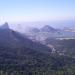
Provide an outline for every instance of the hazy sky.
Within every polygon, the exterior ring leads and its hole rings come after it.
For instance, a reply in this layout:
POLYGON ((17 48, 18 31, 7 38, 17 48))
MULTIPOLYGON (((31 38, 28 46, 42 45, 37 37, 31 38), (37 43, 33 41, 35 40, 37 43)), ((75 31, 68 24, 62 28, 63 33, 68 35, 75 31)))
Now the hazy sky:
POLYGON ((58 20, 72 19, 74 20, 75 18, 75 0, 0 0, 0 22, 9 21, 9 22, 18 21, 43 21, 58 20))

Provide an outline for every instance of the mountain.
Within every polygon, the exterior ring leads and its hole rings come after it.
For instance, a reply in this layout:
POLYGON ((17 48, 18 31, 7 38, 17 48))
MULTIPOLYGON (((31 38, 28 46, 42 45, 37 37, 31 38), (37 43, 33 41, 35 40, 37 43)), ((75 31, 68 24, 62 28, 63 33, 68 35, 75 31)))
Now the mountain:
POLYGON ((33 42, 30 40, 25 36, 23 38, 23 35, 10 29, 10 28, 6 26, 7 24, 3 26, 0 29, 0 74, 3 75, 51 75, 49 74, 54 75, 67 75, 65 74, 70 75, 74 75, 75 71, 75 59, 70 57, 57 54, 58 53, 53 54, 51 53, 52 49, 47 47, 48 46, 43 45, 39 43, 33 42))
POLYGON ((58 31, 54 28, 48 25, 47 25, 40 29, 42 32, 54 32, 58 31))
POLYGON ((32 27, 27 27, 29 28, 26 28, 25 32, 28 36, 28 33, 31 34, 39 33, 40 31, 40 29, 32 27))
POLYGON ((56 29, 48 25, 45 26, 39 29, 37 28, 30 28, 28 32, 26 34, 27 37, 33 41, 39 42, 43 41, 48 38, 51 37, 51 38, 54 37, 52 38, 59 36, 61 34, 59 32, 61 31, 58 29, 56 29))
POLYGON ((9 29, 9 26, 7 22, 5 22, 1 27, 0 25, 0 29, 9 29))
POLYGON ((0 27, 0 70, 6 70, 4 69, 9 70, 9 68, 10 66, 13 71, 13 66, 15 70, 15 66, 17 70, 21 68, 21 69, 24 68, 28 69, 27 68, 27 67, 30 68, 28 67, 30 62, 31 65, 33 61, 34 62, 36 63, 32 65, 35 65, 38 61, 36 60, 39 60, 40 58, 40 60, 44 58, 45 56, 50 55, 51 51, 51 49, 46 46, 39 43, 37 43, 33 42, 26 37, 23 37, 22 34, 19 33, 12 30, 8 28, 7 29, 7 24, 4 24, 4 25, 0 27), (24 64, 24 67, 23 66, 24 64))
POLYGON ((31 32, 36 33, 40 32, 41 31, 37 28, 33 28, 32 27, 31 32))
MULTIPOLYGON (((1 35, 0 40, 1 45, 3 42, 3 45, 7 45, 9 44, 9 45, 11 48, 14 44, 14 46, 18 45, 23 45, 23 46, 28 48, 35 49, 38 51, 42 52, 46 51, 45 52, 49 53, 51 50, 47 47, 46 46, 39 43, 31 42, 33 41, 29 40, 25 35, 23 38, 22 34, 21 34, 10 29, 9 28, 7 23, 6 23, 1 27, 0 28, 0 37, 1 35), (7 43, 8 44, 6 44, 6 43, 7 43), (10 46, 10 45, 11 45, 12 46, 10 46), (45 51, 45 49, 46 49, 46 50, 45 51), (49 52, 47 52, 47 51, 48 51, 49 52)), ((18 47, 19 47, 20 46, 18 46, 18 47)))

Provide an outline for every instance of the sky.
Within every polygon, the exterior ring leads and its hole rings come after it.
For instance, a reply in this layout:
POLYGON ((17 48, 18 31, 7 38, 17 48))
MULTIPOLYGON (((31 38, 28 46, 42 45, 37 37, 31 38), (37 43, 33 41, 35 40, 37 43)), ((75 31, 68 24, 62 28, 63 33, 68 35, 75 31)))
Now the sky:
POLYGON ((8 22, 17 22, 24 21, 28 22, 37 21, 47 21, 62 20, 71 20, 69 19, 73 20, 71 19, 75 20, 75 0, 0 0, 0 23, 3 22, 7 21, 8 22))

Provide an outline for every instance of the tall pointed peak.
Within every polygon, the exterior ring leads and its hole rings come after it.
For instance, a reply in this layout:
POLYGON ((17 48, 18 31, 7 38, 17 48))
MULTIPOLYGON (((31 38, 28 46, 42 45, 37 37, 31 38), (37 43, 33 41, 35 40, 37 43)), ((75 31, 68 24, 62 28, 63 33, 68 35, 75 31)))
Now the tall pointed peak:
POLYGON ((42 28, 49 28, 52 29, 50 28, 55 29, 49 25, 46 25, 42 28))
POLYGON ((42 29, 41 27, 41 31, 48 32, 53 32, 57 30, 49 25, 45 25, 42 29))
POLYGON ((8 22, 5 22, 0 28, 3 29, 9 29, 9 27, 8 22))

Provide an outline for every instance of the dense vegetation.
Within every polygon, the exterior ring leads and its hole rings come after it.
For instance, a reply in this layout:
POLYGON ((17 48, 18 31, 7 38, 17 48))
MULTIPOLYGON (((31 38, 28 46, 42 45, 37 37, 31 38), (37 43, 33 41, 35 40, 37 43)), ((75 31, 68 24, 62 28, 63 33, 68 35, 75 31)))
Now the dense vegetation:
POLYGON ((50 54, 50 55, 46 53, 47 54, 43 53, 42 53, 38 51, 28 48, 24 47, 25 48, 21 47, 23 48, 15 48, 15 49, 7 47, 3 47, 1 48, 0 46, 0 74, 5 75, 5 74, 10 75, 74 75, 75 73, 75 59, 71 57, 62 55, 58 55, 57 53, 53 54, 50 54))
POLYGON ((1 74, 3 72, 4 74, 6 71, 8 75, 10 75, 12 73, 14 75, 15 75, 17 74, 15 73, 20 73, 18 74, 17 75, 61 75, 59 74, 64 75, 73 75, 75 74, 74 69, 75 69, 75 65, 74 62, 75 64, 75 59, 70 57, 64 56, 55 55, 51 54, 49 55, 37 52, 36 51, 24 48, 25 49, 21 49, 21 51, 18 49, 14 49, 16 50, 9 48, 11 49, 7 48, 4 48, 0 49, 0 68, 1 72, 0 70, 1 74))

